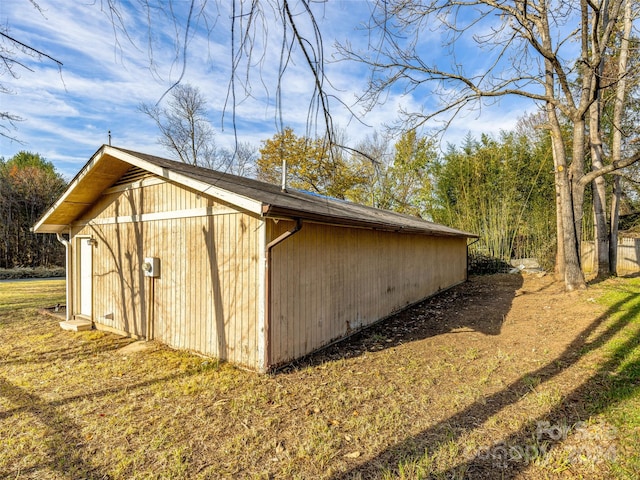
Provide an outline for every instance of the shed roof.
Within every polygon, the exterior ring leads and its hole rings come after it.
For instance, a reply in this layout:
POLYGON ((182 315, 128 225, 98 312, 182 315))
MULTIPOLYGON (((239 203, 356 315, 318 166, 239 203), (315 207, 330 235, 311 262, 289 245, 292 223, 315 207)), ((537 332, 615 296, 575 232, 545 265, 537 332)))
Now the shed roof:
POLYGON ((195 166, 125 149, 103 145, 73 179, 61 196, 36 224, 32 230, 41 233, 62 233, 96 201, 104 190, 116 183, 133 165, 158 176, 222 200, 241 209, 266 217, 279 218, 294 218, 332 224, 433 235, 476 238, 474 234, 444 226, 415 217, 291 189, 284 191, 279 186, 247 178, 195 166))

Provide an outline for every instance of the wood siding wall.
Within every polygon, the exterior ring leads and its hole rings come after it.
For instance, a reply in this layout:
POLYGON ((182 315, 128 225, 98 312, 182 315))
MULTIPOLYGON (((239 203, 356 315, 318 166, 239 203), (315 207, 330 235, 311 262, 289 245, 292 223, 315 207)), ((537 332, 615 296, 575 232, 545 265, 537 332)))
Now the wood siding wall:
POLYGON ((169 183, 154 181, 150 185, 108 191, 83 217, 86 225, 78 225, 75 235, 90 235, 98 241, 93 254, 94 321, 105 327, 141 337, 147 337, 147 314, 152 314, 153 338, 176 348, 192 350, 256 369, 261 368, 263 347, 258 327, 261 323, 260 288, 262 288, 260 261, 263 257, 260 235, 264 235, 261 219, 238 211, 209 197, 169 183), (159 257, 161 276, 153 280, 144 276, 141 267, 145 257, 159 257))
MULTIPOLYGON (((640 239, 636 238, 632 238, 620 237, 617 248, 617 274, 624 275, 640 272, 640 239)), ((583 242, 582 247, 582 257, 583 271, 587 274, 595 272, 595 251, 593 242, 583 242)))
MULTIPOLYGON (((300 231, 275 247, 272 252, 271 279, 271 365, 281 364, 299 357, 439 291, 466 280, 466 238, 459 238, 404 234, 304 223, 300 231)), ((267 222, 267 242, 295 225, 288 221, 267 222)))

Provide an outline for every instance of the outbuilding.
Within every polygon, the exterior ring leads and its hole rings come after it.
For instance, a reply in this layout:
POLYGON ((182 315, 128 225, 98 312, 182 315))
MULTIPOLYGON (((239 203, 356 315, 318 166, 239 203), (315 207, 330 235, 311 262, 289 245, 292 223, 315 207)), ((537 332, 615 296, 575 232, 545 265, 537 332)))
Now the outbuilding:
POLYGON ((307 354, 436 293, 466 280, 467 270, 467 240, 475 235, 413 217, 320 196, 106 145, 101 147, 70 183, 67 189, 34 227, 35 232, 56 234, 67 250, 67 325, 85 325, 138 338, 154 339, 175 348, 191 350, 263 372, 307 354))

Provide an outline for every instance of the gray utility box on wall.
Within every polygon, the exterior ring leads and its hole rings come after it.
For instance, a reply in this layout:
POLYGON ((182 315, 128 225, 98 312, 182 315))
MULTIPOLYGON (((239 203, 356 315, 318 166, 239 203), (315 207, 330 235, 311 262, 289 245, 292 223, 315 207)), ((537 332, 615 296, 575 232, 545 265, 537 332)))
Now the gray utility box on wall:
POLYGON ((157 257, 145 257, 144 262, 142 265, 142 268, 145 276, 150 277, 160 277, 160 259, 157 257))

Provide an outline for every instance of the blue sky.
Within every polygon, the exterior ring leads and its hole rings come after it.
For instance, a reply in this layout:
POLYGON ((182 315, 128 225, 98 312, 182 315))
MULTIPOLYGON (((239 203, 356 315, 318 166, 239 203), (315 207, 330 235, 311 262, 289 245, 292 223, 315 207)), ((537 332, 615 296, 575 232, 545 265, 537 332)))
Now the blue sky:
MULTIPOLYGON (((138 111, 139 103, 156 103, 181 74, 183 63, 180 54, 177 62, 172 42, 176 28, 168 19, 154 21, 154 51, 149 55, 147 22, 128 2, 119 2, 128 37, 111 22, 102 2, 80 2, 76 0, 38 0, 42 13, 35 9, 29 0, 0 0, 0 22, 8 28, 8 34, 62 62, 62 69, 52 62, 19 57, 34 71, 17 68, 18 79, 4 74, 0 80, 12 93, 0 95, 0 110, 17 114, 23 118, 10 133, 22 143, 0 137, 0 156, 9 158, 22 149, 37 152, 52 162, 70 179, 102 144, 107 143, 110 129, 113 145, 162 156, 170 156, 157 142, 158 132, 151 119, 138 111)), ((222 124, 222 112, 227 92, 230 68, 230 12, 221 10, 228 3, 209 0, 208 7, 209 28, 201 21, 190 32, 186 66, 183 81, 199 87, 207 99, 218 146, 232 147, 234 134, 228 114, 222 124)), ((276 132, 275 89, 279 48, 278 30, 269 18, 268 36, 259 35, 254 51, 265 52, 251 68, 250 96, 241 95, 237 108, 237 133, 239 140, 258 145, 276 132)), ((333 42, 349 40, 355 45, 367 46, 367 35, 359 26, 368 19, 370 8, 366 1, 336 1, 317 6, 316 14, 323 34, 326 60, 334 59, 333 42)), ((397 118, 399 108, 419 109, 434 99, 391 91, 385 103, 364 116, 365 125, 353 119, 348 111, 336 102, 332 107, 334 122, 346 131, 350 143, 354 144, 397 118)), ((528 107, 530 112, 534 107, 511 101, 456 119, 444 139, 457 144, 466 134, 494 133, 511 128, 528 107)), ((306 131, 311 78, 300 57, 295 57, 284 79, 282 115, 283 123, 302 135, 306 131)), ((366 73, 361 66, 345 62, 330 62, 326 70, 336 96, 350 106, 365 87, 366 73)), ((436 61, 441 52, 432 32, 424 38, 424 48, 436 61)), ((481 61, 476 52, 470 51, 464 60, 470 62, 481 61)), ((174 5, 183 9, 189 2, 177 1, 174 5)), ((353 110, 359 114, 362 108, 356 105, 353 110)))

